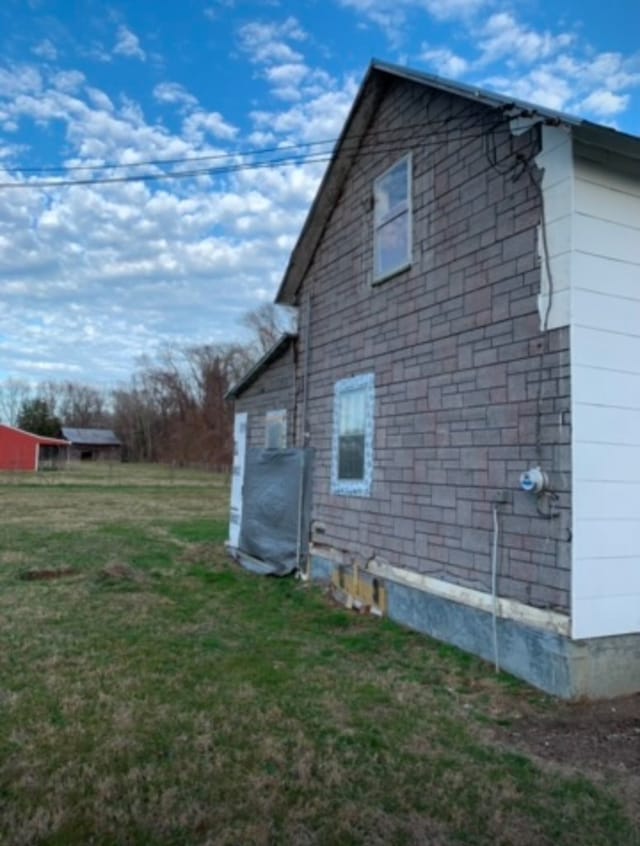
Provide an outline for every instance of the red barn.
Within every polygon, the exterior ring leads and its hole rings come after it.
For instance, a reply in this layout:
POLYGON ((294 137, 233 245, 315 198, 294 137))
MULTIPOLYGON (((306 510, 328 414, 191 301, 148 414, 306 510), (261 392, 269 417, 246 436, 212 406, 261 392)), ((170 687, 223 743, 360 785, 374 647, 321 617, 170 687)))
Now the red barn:
POLYGON ((0 471, 37 471, 45 462, 53 463, 66 458, 69 442, 62 439, 36 435, 5 424, 0 424, 0 471))

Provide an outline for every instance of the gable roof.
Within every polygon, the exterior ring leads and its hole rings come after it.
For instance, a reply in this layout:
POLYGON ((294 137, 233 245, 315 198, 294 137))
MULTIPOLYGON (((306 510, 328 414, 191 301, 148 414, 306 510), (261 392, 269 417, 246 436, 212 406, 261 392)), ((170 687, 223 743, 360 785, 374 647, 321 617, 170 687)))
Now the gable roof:
POLYGON ((225 399, 237 399, 268 367, 273 362, 283 355, 297 336, 295 333, 284 333, 274 344, 251 368, 241 379, 229 389, 225 395, 225 399))
POLYGON ((0 423, 0 430, 4 429, 15 432, 44 446, 69 446, 69 441, 59 438, 38 435, 16 427, 0 423))
POLYGON ((587 145, 603 148, 615 154, 628 156, 640 162, 640 138, 611 128, 520 100, 404 67, 373 60, 364 77, 334 150, 333 154, 294 248, 275 299, 276 303, 291 304, 312 260, 332 211, 339 196, 350 168, 357 155, 365 132, 390 82, 400 79, 412 82, 502 111, 515 117, 525 117, 553 125, 566 125, 571 127, 574 137, 587 145))
POLYGON ((121 442, 117 437, 112 430, 104 429, 62 427, 61 431, 64 437, 73 443, 101 446, 121 446, 121 442))

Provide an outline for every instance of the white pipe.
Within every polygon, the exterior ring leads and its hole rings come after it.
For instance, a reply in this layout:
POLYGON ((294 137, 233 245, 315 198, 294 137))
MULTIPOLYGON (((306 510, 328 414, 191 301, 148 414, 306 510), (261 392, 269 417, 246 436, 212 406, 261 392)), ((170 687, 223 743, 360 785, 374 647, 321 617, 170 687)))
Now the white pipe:
POLYGON ((498 609, 497 580, 499 537, 498 504, 493 505, 493 540, 491 564, 491 586, 492 608, 493 644, 495 668, 497 674, 500 669, 499 662, 498 639, 497 625, 498 609))
MULTIPOLYGON (((308 393, 310 334, 311 310, 311 290, 306 305, 305 334, 304 338, 305 344, 303 366, 303 389, 301 431, 301 445, 303 449, 307 447, 308 440, 307 429, 307 415, 308 393)), ((307 567, 303 569, 300 565, 302 556, 302 532, 304 515, 303 510, 303 490, 306 460, 306 456, 303 452, 301 459, 299 483, 298 516, 296 553, 296 561, 303 580, 308 580, 310 576, 310 566, 307 554, 307 567)), ((301 337, 300 327, 298 325, 298 336, 301 337)), ((298 401, 294 395, 294 403, 298 401)))

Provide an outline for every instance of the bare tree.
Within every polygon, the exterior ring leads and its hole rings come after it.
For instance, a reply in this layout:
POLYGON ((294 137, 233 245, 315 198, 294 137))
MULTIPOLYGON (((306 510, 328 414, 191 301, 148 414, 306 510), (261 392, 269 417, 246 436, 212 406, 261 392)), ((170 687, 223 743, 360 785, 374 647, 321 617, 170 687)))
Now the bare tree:
POLYGON ((242 324, 251 331, 253 337, 252 343, 256 350, 257 359, 270 349, 281 336, 285 332, 295 331, 295 310, 290 308, 277 305, 273 303, 263 303, 263 304, 245 313, 241 319, 242 324))
POLYGON ((107 400, 104 392, 96 388, 87 385, 70 382, 65 382, 59 386, 56 401, 57 413, 65 425, 82 428, 95 427, 105 427, 109 422, 106 406, 107 400))
POLYGON ((0 383, 0 420, 12 426, 17 426, 21 409, 23 405, 32 395, 32 390, 27 382, 20 380, 9 378, 0 383))
POLYGON ((148 358, 141 361, 129 387, 117 390, 113 395, 114 427, 125 444, 127 455, 134 460, 167 461, 181 463, 200 463, 221 467, 230 465, 232 450, 232 409, 224 398, 228 389, 252 363, 248 348, 237 345, 201 345, 182 348, 163 348, 153 360, 148 358))

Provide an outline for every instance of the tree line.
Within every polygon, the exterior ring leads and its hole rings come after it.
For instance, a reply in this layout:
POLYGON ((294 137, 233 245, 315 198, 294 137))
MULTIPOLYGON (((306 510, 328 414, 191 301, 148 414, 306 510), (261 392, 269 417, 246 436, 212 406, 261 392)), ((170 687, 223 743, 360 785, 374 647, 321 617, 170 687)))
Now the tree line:
POLYGON ((205 344, 177 348, 165 346, 139 362, 128 383, 110 390, 71 381, 45 381, 35 386, 21 380, 9 379, 0 384, 0 421, 40 435, 57 436, 63 426, 77 428, 104 428, 113 430, 123 443, 123 455, 127 460, 199 465, 222 469, 230 466, 233 446, 233 407, 225 398, 227 391, 278 338, 292 319, 269 303, 244 315, 243 322, 251 331, 251 340, 247 343, 205 344))

